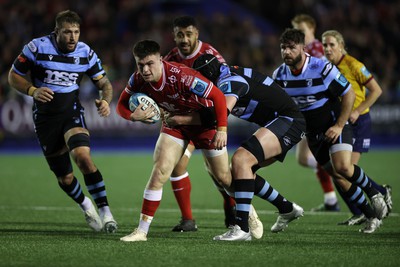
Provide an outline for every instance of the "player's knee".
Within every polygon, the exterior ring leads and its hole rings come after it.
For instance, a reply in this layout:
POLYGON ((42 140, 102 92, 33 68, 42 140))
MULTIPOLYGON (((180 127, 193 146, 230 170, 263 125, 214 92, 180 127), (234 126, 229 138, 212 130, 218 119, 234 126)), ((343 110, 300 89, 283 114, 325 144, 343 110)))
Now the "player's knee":
POLYGON ((344 162, 337 162, 334 164, 334 168, 337 173, 345 177, 351 177, 352 175, 352 165, 348 163, 344 162))
POLYGON ((163 186, 168 179, 169 177, 169 175, 159 170, 153 170, 149 181, 148 182, 147 188, 153 190, 159 190, 163 188, 163 186))
POLYGON ((239 148, 233 155, 231 161, 232 167, 235 168, 239 165, 246 165, 247 161, 248 162, 247 160, 251 154, 252 153, 248 153, 250 152, 242 148, 239 148))
POLYGON ((254 158, 250 152, 242 148, 239 148, 234 154, 232 157, 231 162, 231 167, 233 175, 237 175, 237 174, 252 168, 253 166, 257 164, 257 163, 254 159, 254 158))
POLYGON ((72 174, 72 166, 69 154, 70 153, 66 152, 61 155, 56 156, 52 157, 46 157, 46 159, 51 170, 58 178, 61 177, 67 176, 68 174, 72 174))
POLYGON ((225 187, 229 187, 231 185, 232 179, 231 173, 230 170, 220 170, 222 171, 218 171, 215 175, 214 173, 213 176, 221 185, 225 187))
POLYGON ((309 167, 308 164, 307 158, 305 157, 298 156, 297 158, 296 158, 299 165, 303 167, 309 167))
POLYGON ((247 141, 243 142, 241 146, 235 153, 232 158, 232 166, 237 166, 250 165, 250 167, 262 162, 266 159, 264 153, 263 148, 258 139, 253 135, 253 136, 248 139, 247 141), (255 163, 254 159, 255 157, 256 161, 255 163))
POLYGON ((76 164, 83 174, 84 173, 91 173, 97 170, 91 158, 90 154, 90 150, 86 148, 79 147, 74 149, 71 153, 74 160, 76 164))
POLYGON ((74 178, 74 176, 72 172, 68 174, 57 178, 59 183, 63 185, 66 185, 67 186, 71 184, 74 178))
POLYGON ((165 164, 157 162, 154 165, 153 170, 151 176, 151 178, 155 180, 155 181, 159 181, 163 183, 167 180, 168 180, 172 172, 172 167, 166 164, 165 164))

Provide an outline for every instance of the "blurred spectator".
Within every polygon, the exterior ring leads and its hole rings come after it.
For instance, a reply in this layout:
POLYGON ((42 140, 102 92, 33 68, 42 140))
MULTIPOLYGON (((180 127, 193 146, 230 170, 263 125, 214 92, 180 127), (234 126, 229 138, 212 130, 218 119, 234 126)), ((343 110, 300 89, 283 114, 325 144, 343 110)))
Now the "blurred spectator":
MULTIPOLYGON (((400 73, 399 51, 395 48, 400 47, 400 33, 399 24, 400 2, 387 0, 373 1, 343 1, 329 0, 321 2, 314 0, 286 1, 274 1, 256 0, 252 1, 234 0, 215 1, 149 0, 88 0, 84 1, 74 0, 66 2, 46 0, 33 1, 29 0, 0 0, 1 5, 0 14, 0 103, 6 99, 16 97, 15 90, 10 90, 7 83, 7 74, 14 57, 31 38, 51 33, 47 30, 54 28, 53 16, 60 10, 72 9, 85 18, 81 29, 86 33, 82 41, 87 42, 100 56, 115 90, 122 90, 125 82, 124 77, 129 75, 134 67, 132 56, 132 45, 140 39, 151 38, 161 43, 165 53, 174 46, 171 36, 170 23, 176 15, 185 13, 197 17, 204 42, 210 42, 222 53, 229 64, 249 66, 268 74, 279 65, 280 57, 277 42, 278 34, 290 26, 290 20, 296 13, 308 13, 317 20, 317 38, 325 30, 335 29, 342 32, 347 43, 347 51, 366 64, 384 90, 379 102, 398 103, 400 100, 400 83, 396 74, 400 73), (253 15, 245 17, 242 12, 236 12, 225 7, 228 3, 250 11, 253 15), (275 29, 275 33, 258 25, 260 20, 272 24, 275 29), (210 5, 215 9, 210 14, 210 5)), ((90 96, 94 89, 89 83, 82 95, 90 96)), ((115 97, 121 93, 115 92, 115 97)))

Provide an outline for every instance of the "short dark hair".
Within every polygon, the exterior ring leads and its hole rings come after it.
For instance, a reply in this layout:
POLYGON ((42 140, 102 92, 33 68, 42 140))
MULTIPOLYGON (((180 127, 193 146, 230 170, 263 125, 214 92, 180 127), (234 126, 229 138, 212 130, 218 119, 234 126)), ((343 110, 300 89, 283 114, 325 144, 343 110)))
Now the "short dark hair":
POLYGON ((174 28, 177 27, 185 28, 191 26, 197 27, 197 23, 194 17, 190 16, 179 16, 181 17, 177 17, 173 22, 173 26, 174 28))
POLYGON ((134 56, 140 58, 138 59, 142 59, 149 55, 158 54, 160 53, 160 46, 156 41, 147 39, 146 40, 142 40, 136 43, 133 48, 133 54, 134 56))
POLYGON ((287 28, 282 34, 280 38, 280 42, 282 45, 282 43, 286 44, 292 42, 293 42, 296 44, 304 44, 305 42, 305 35, 303 32, 303 31, 297 29, 287 28))
POLYGON ((73 11, 67 10, 64 11, 62 11, 57 14, 55 20, 56 28, 61 28, 63 23, 67 22, 68 23, 81 25, 81 19, 77 13, 73 11))

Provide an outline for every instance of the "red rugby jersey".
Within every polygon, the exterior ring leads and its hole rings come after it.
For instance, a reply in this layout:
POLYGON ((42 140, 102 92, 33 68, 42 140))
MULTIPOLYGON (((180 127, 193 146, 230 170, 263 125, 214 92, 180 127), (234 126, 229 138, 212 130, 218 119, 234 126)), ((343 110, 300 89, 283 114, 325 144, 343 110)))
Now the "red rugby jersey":
POLYGON ((225 96, 214 84, 203 76, 198 72, 182 64, 174 62, 168 62, 163 60, 163 67, 162 76, 157 83, 153 83, 145 82, 139 72, 134 72, 131 76, 125 89, 121 94, 117 106, 117 113, 126 119, 130 121, 129 98, 134 92, 141 92, 146 94, 153 99, 162 108, 172 113, 179 114, 184 114, 198 110, 204 107, 215 106, 217 123, 217 127, 227 127, 227 112, 225 96))

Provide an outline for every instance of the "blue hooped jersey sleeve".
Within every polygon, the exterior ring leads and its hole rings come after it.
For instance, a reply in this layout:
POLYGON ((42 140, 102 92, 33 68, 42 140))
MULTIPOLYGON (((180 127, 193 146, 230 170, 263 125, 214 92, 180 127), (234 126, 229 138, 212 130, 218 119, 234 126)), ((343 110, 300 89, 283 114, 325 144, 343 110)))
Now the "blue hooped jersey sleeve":
POLYGON ((88 75, 93 81, 101 79, 106 74, 97 55, 89 46, 82 42, 78 42, 76 49, 72 53, 64 54, 59 51, 56 44, 55 36, 52 34, 40 38, 34 39, 22 48, 22 52, 14 62, 12 69, 21 75, 25 75, 30 71, 33 84, 37 87, 49 87, 56 93, 69 93, 78 89, 81 80, 84 74, 88 75))
POLYGON ((226 65, 222 65, 224 66, 221 66, 221 74, 217 81, 217 87, 227 96, 233 96, 237 98, 238 99, 243 96, 247 94, 249 90, 249 84, 246 80, 246 79, 239 75, 230 71, 230 67, 226 65))

